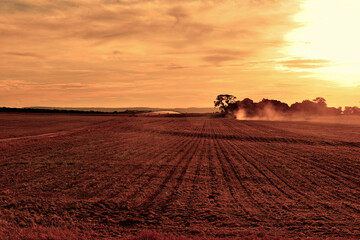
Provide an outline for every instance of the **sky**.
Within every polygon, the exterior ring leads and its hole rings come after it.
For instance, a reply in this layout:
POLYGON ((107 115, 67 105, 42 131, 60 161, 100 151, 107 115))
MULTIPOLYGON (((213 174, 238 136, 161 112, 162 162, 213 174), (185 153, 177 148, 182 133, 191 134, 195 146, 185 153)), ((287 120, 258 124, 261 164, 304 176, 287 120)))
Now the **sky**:
POLYGON ((306 99, 313 99, 320 96, 325 98, 329 106, 360 106, 360 33, 357 29, 360 21, 360 1, 356 0, 187 0, 179 1, 163 0, 0 0, 0 106, 15 107, 40 106, 71 107, 212 107, 217 94, 233 94, 240 100, 247 97, 259 102, 262 98, 278 99, 289 104, 306 99))

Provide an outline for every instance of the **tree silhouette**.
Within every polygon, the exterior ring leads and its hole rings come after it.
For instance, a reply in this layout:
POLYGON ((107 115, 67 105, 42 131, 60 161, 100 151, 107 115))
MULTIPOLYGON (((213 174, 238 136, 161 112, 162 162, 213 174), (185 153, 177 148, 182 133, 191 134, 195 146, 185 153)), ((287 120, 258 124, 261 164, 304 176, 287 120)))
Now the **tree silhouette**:
POLYGON ((219 107, 220 111, 223 112, 227 112, 227 111, 229 107, 230 106, 236 103, 236 97, 232 95, 224 94, 222 94, 217 96, 215 101, 214 102, 215 107, 219 107))
POLYGON ((321 97, 318 97, 314 99, 313 102, 317 103, 319 106, 323 107, 327 107, 327 106, 325 98, 321 97))

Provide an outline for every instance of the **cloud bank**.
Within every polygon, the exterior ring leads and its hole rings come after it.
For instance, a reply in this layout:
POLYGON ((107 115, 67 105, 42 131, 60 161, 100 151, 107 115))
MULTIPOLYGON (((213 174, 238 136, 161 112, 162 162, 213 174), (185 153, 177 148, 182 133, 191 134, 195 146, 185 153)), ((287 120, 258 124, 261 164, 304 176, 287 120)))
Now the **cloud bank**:
MULTIPOLYGON (((292 20, 294 15, 300 10, 300 0, 246 0, 242 1, 222 0, 188 0, 179 2, 167 0, 75 0, 2 0, 0 4, 0 58, 7 60, 0 63, 1 104, 8 106, 41 105, 64 106, 105 106, 109 107, 132 106, 182 107, 187 106, 209 106, 218 92, 237 89, 237 95, 257 96, 282 96, 284 100, 292 101, 296 98, 304 98, 303 93, 314 95, 313 87, 324 87, 323 81, 314 81, 313 77, 301 72, 279 69, 284 66, 290 69, 320 67, 330 63, 320 60, 293 59, 285 60, 286 55, 281 51, 287 43, 283 36, 300 25, 292 20), (288 85, 291 78, 295 85, 288 85)), ((337 87, 327 85, 325 90, 330 96, 337 87)))

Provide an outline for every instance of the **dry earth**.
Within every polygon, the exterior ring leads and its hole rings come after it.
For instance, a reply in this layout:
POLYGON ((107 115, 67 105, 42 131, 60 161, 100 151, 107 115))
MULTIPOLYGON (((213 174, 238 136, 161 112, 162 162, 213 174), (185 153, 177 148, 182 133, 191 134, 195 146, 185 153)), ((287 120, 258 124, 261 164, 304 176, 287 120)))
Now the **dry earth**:
POLYGON ((191 236, 229 237, 244 236, 252 232, 261 232, 267 235, 283 237, 360 238, 360 125, 327 123, 294 122, 243 121, 198 117, 155 117, 91 116, 52 114, 0 114, 0 230, 0 236, 7 237, 20 229, 31 229, 35 227, 71 229, 88 238, 118 238, 137 233, 144 229, 153 229, 159 232, 191 236))

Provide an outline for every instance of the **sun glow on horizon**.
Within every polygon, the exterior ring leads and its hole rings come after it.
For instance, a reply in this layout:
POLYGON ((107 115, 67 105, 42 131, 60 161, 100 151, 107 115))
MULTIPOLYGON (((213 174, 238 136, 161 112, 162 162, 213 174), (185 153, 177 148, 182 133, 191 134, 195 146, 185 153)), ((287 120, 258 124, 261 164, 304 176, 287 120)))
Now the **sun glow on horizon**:
POLYGON ((360 83, 360 33, 357 29, 360 22, 360 1, 356 0, 307 0, 303 5, 303 10, 295 16, 295 20, 304 25, 290 33, 285 37, 290 43, 289 47, 286 49, 286 53, 292 57, 306 59, 326 60, 329 63, 315 68, 303 69, 325 80, 333 81, 343 86, 358 86, 360 83))

